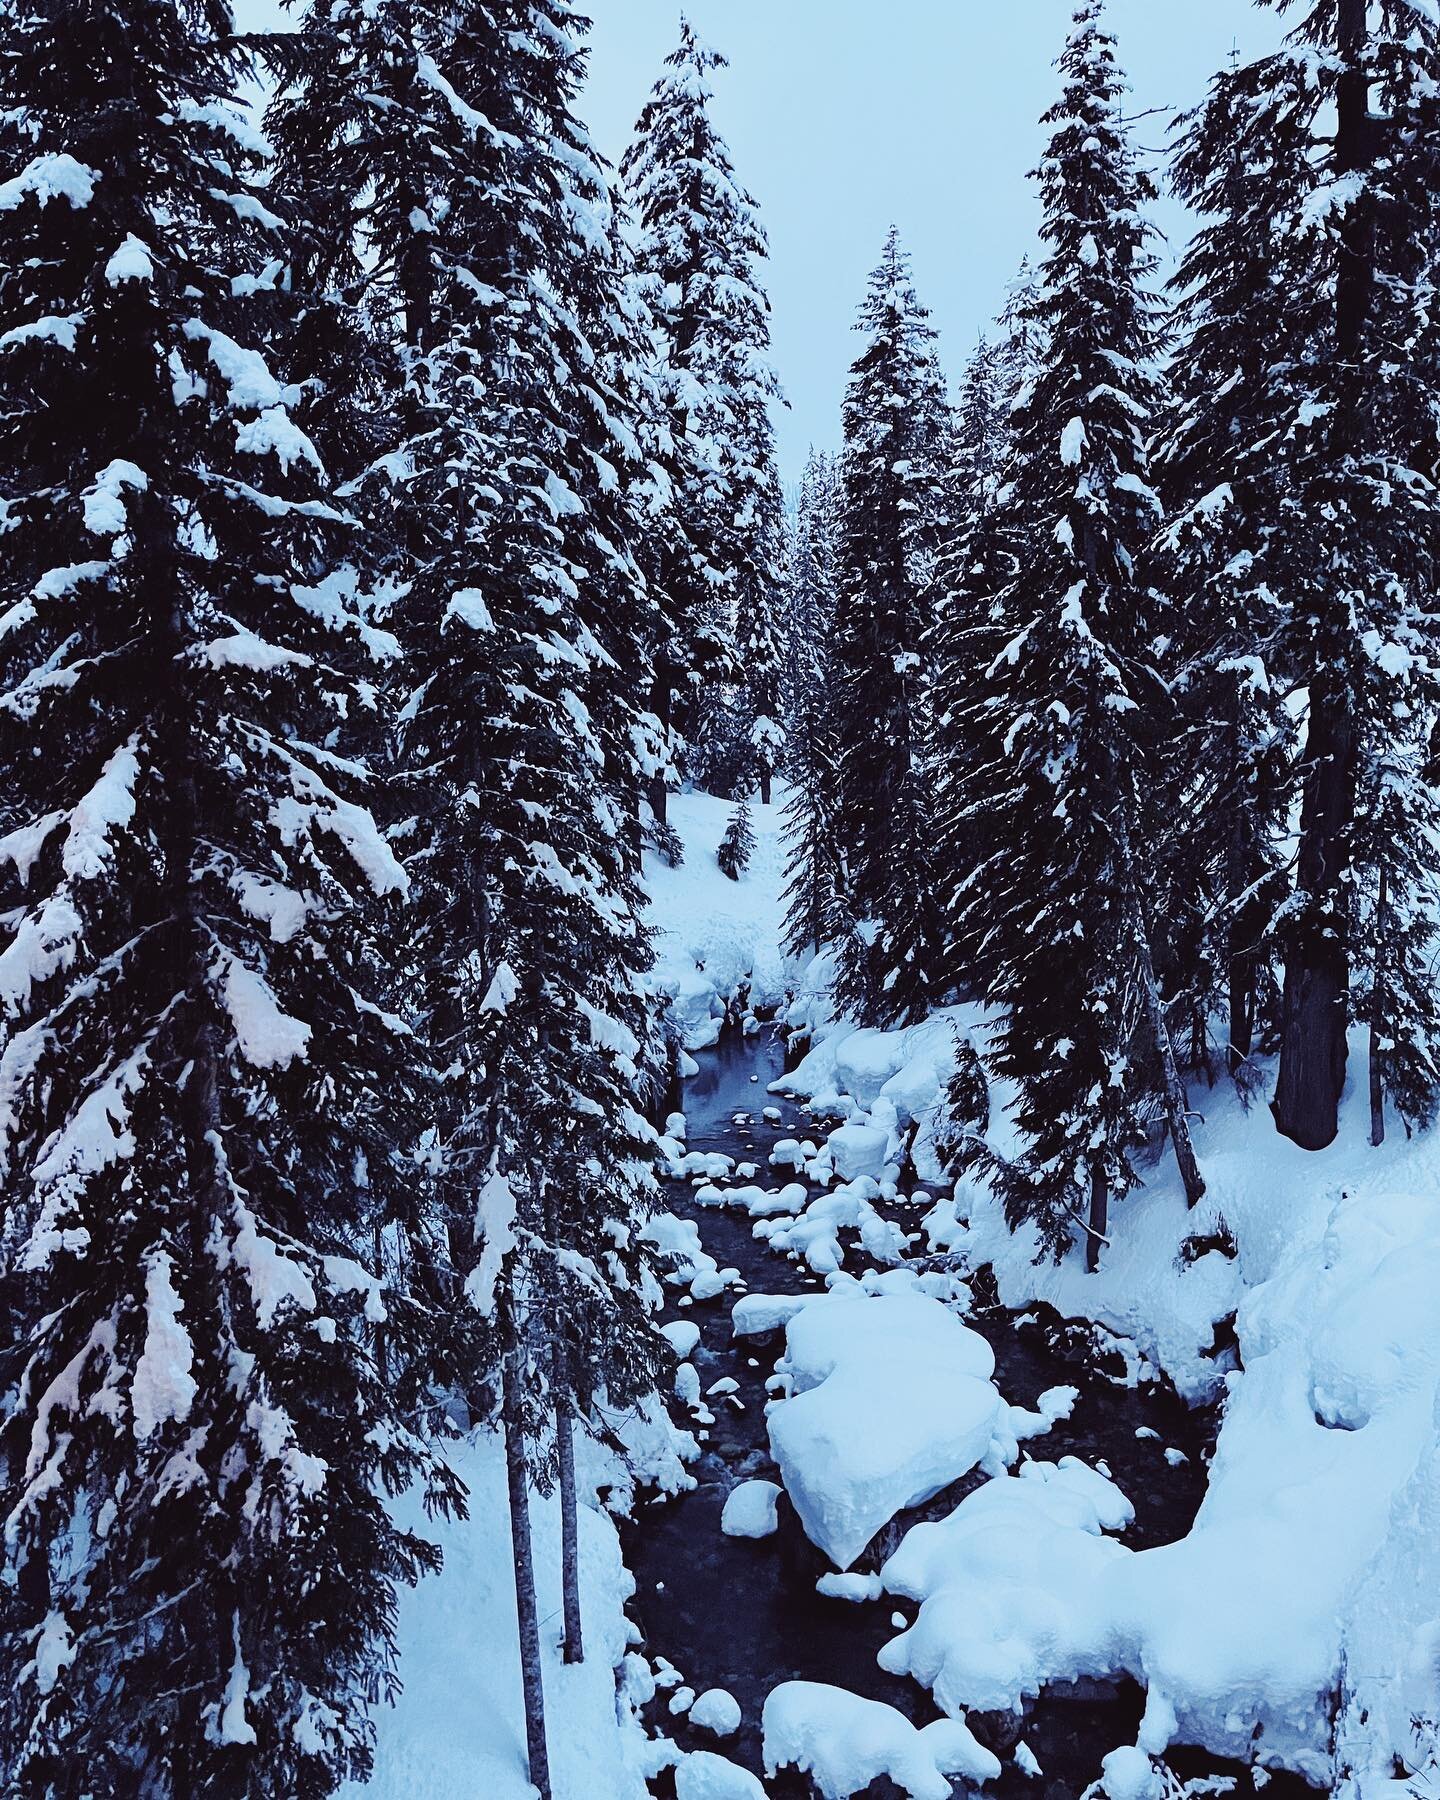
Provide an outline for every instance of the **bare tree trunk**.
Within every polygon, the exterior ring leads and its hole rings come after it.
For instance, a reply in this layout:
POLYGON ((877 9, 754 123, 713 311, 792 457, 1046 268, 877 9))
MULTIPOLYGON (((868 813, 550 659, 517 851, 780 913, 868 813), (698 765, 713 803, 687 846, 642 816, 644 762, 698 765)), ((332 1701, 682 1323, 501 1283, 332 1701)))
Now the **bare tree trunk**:
POLYGON ((1161 1068, 1163 1104, 1172 1144, 1188 1206, 1193 1208, 1204 1195, 1205 1185, 1198 1166, 1189 1129, 1188 1098, 1180 1076, 1158 986, 1146 915, 1135 873, 1129 827, 1122 801, 1116 810, 1116 837, 1130 914, 1130 924, 1144 992, 1144 1003, 1161 1068))
MULTIPOLYGON (((662 668, 657 671, 652 689, 652 708, 660 724, 663 738, 668 738, 672 717, 672 691, 667 669, 662 668)), ((656 824, 663 826, 668 822, 668 792, 664 773, 657 771, 651 778, 649 785, 649 801, 656 824)))
POLYGON ((1228 1021, 1227 1066, 1232 1079, 1237 1078, 1249 1059, 1253 1046, 1256 994, 1256 974, 1252 938, 1251 904, 1236 909, 1241 895, 1248 891, 1250 873, 1244 852, 1244 825, 1234 789, 1239 762, 1238 723, 1231 721, 1230 769, 1232 821, 1227 851, 1226 896, 1229 907, 1226 953, 1227 963, 1228 1021))
POLYGON ((502 1359, 502 1408, 525 1719, 529 1779, 543 1800, 552 1800, 546 1731, 543 1680, 533 1554, 530 1529, 528 1470, 515 1363, 520 1351, 513 1344, 502 1359))
POLYGON ((568 1665, 584 1661, 579 1574, 578 1514, 573 1422, 568 1360, 563 1344, 557 1338, 552 1345, 552 1373, 562 1533, 562 1594, 564 1625, 563 1659, 568 1665))
POLYGON ((1381 1046, 1385 1027, 1384 1020, 1386 995, 1384 971, 1384 956, 1388 923, 1388 869, 1384 863, 1380 866, 1375 928, 1374 964, 1369 1027, 1369 1085, 1371 1120, 1371 1145, 1378 1148, 1383 1144, 1385 1136, 1383 1052, 1381 1046))
POLYGON ((1091 1164, 1091 1184, 1085 1261, 1086 1271, 1091 1274, 1099 1271, 1101 1245, 1106 1241, 1108 1229, 1108 1179, 1101 1158, 1095 1157, 1091 1164))
POLYGON ((1137 946, 1148 1017, 1160 1061, 1165 1115, 1188 1207, 1194 1208, 1205 1193, 1205 1184, 1199 1169, 1189 1128, 1188 1099, 1179 1072, 1159 993, 1144 917, 1137 916, 1135 922, 1137 946))

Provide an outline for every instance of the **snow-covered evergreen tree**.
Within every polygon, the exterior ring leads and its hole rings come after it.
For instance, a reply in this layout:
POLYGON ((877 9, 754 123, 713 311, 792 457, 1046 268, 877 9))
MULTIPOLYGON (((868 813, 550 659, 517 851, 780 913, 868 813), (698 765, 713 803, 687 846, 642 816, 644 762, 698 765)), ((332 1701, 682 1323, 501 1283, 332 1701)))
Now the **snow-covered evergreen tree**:
MULTIPOLYGON (((427 321, 411 345, 401 442, 373 473, 389 486, 404 597, 396 621, 412 662, 413 698, 404 711, 402 771, 415 813, 421 887, 415 1003, 439 1078, 437 1167, 449 1228, 432 1247, 431 1282, 446 1305, 485 1321, 499 1346, 499 1372, 478 1361, 467 1372, 472 1403, 495 1376, 509 1455, 532 1781, 548 1782, 528 1518, 528 1484, 559 1476, 566 1530, 566 1654, 579 1655, 572 1439, 603 1390, 619 1405, 650 1389, 657 1363, 638 1228, 651 1200, 649 1129, 633 1105, 648 1022, 639 986, 649 955, 637 912, 641 761, 655 746, 643 713, 657 616, 636 559, 666 500, 653 468, 661 428, 639 338, 648 316, 631 288, 605 172, 571 110, 583 69, 579 22, 564 0, 475 1, 456 10, 414 12, 417 82, 439 147, 425 201, 428 293, 410 296, 405 283, 412 220, 393 199, 365 211, 377 309, 427 321)), ((371 166, 396 170, 403 161, 378 141, 408 115, 380 108, 371 166)), ((326 125, 305 116, 301 97, 290 125, 297 142, 326 125)))
POLYGON ((931 536, 939 513, 948 416, 932 331, 912 283, 908 258, 892 228, 860 309, 857 327, 867 344, 852 370, 844 407, 844 524, 834 646, 834 728, 838 754, 837 820, 846 848, 845 932, 841 939, 837 983, 839 1004, 864 1024, 887 1024, 921 1018, 935 998, 937 938, 930 853, 931 821, 926 779, 926 672, 922 653, 929 629, 931 536))
POLYGON ((786 773, 792 791, 784 813, 787 850, 785 948, 794 957, 814 956, 838 936, 840 925, 840 896, 844 889, 843 842, 837 813, 838 749, 834 724, 832 642, 837 605, 843 492, 837 460, 812 451, 803 474, 790 534, 785 632, 784 699, 786 722, 786 773))
POLYGON ((748 801, 743 796, 734 807, 717 851, 717 862, 723 874, 732 881, 738 881, 748 868, 756 844, 748 801))
MULTIPOLYGON (((727 63, 682 20, 681 39, 643 110, 622 168, 637 233, 636 259, 652 315, 654 363, 670 427, 669 467, 675 508, 647 566, 664 613, 655 655, 654 710, 664 729, 686 739, 696 728, 706 687, 744 682, 747 702, 740 710, 761 780, 767 787, 779 746, 771 648, 780 600, 781 502, 770 413, 779 391, 769 363, 769 306, 758 272, 768 250, 754 200, 738 182, 730 152, 711 119, 711 75, 727 63)), ((653 809, 664 817, 664 780, 652 784, 653 809)))
POLYGON ((1153 188, 1138 168, 1122 114, 1123 81, 1098 0, 1084 0, 1060 60, 1063 96, 1045 117, 1053 133, 1039 172, 1048 253, 1041 271, 1046 366, 1017 409, 1010 499, 1024 536, 1017 576, 1001 597, 1004 637, 982 690, 979 733, 997 752, 961 777, 962 811, 987 813, 988 857, 965 891, 960 931, 980 946, 976 966, 989 972, 986 995, 1005 1010, 994 1066, 1019 1086, 1015 1117, 1027 1141, 1018 1160, 994 1168, 1009 1218, 1033 1224, 1044 1247, 1058 1255, 1082 1231, 1093 1268, 1107 1232, 1108 1203, 1134 1186, 1136 1156, 1164 1115, 1192 1199, 1200 1190, 1151 955, 1141 725, 1160 688, 1149 666, 1151 597, 1136 576, 1135 559, 1156 521, 1143 446, 1156 401, 1157 306, 1145 285, 1152 266, 1142 209, 1153 188))
POLYGON ((299 387, 281 379, 294 318, 275 279, 285 229, 256 188, 257 142, 243 110, 229 7, 145 0, 89 8, 83 33, 53 0, 16 0, 0 76, 0 293, 5 539, 0 645, 0 1054, 4 1380, 3 1768, 15 1793, 320 1796, 370 1765, 369 1701, 393 1686, 395 1584, 434 1562, 433 1551, 392 1523, 383 1490, 424 1474, 442 1497, 451 1487, 412 1429, 414 1308, 378 1279, 377 1246, 415 1204, 395 1158, 414 1133, 405 1032, 376 1002, 378 965, 408 879, 368 812, 368 772, 352 753, 391 641, 339 570, 353 522, 328 494, 299 387))
MULTIPOLYGON (((1244 952, 1270 921, 1285 967, 1275 1112, 1281 1130, 1309 1148, 1333 1139, 1345 1069, 1352 964, 1369 961, 1376 928, 1401 964, 1369 991, 1420 1003, 1382 1042, 1434 1037, 1420 940, 1388 929, 1412 911, 1405 899, 1392 911, 1390 869, 1420 870, 1427 857, 1435 795, 1421 776, 1423 737, 1436 710, 1433 626, 1424 596, 1433 580, 1435 397, 1434 273, 1437 261, 1434 92, 1437 69, 1437 21, 1404 0, 1339 0, 1308 11, 1281 52, 1223 74, 1190 125, 1177 167, 1183 194, 1212 217, 1188 265, 1193 326, 1187 405, 1168 456, 1183 508, 1176 544, 1201 643, 1198 690, 1228 724, 1206 753, 1221 760, 1197 823, 1213 841, 1212 864, 1239 840, 1221 920, 1244 952), (1281 848, 1271 840, 1287 818, 1285 692, 1305 695, 1300 840, 1291 892, 1272 902, 1281 848), (1371 826, 1383 811, 1391 854, 1371 826)), ((1405 1076, 1406 1106, 1429 1110, 1405 1076)))
POLYGON ((951 533, 938 558, 935 583, 936 604, 926 654, 933 680, 933 853, 937 896, 946 925, 939 983, 941 991, 976 991, 984 978, 975 965, 975 945, 956 926, 968 912, 966 888, 985 859, 987 812, 973 813, 968 782, 975 768, 996 759, 1000 747, 990 740, 995 714, 980 703, 991 664, 1004 646, 1000 598, 1014 578, 1018 552, 1017 521, 1004 493, 1010 434, 1011 336, 990 343, 983 340, 967 365, 956 408, 949 476, 951 533))

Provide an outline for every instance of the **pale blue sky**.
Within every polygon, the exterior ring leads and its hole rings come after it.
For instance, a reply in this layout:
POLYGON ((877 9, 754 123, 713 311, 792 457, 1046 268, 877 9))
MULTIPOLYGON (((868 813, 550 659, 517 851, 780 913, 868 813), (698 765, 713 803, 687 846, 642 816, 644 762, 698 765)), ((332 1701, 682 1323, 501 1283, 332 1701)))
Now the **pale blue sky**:
MULTIPOLYGON (((732 61, 717 77, 716 115, 743 180, 760 203, 772 248, 769 285, 774 307, 774 358, 792 407, 778 422, 784 474, 793 481, 809 443, 835 446, 845 373, 857 349, 850 328, 865 278, 893 221, 912 252, 920 295, 934 313, 946 366, 953 374, 996 309, 1021 256, 1034 248, 1037 213, 1026 177, 1044 141, 1037 120, 1056 94, 1054 63, 1073 8, 1066 0, 686 0, 696 30, 732 61)), ((1275 14, 1249 0, 1110 0, 1110 19, 1132 82, 1135 111, 1193 105, 1235 43, 1248 58, 1279 41, 1275 14)), ((681 0, 593 0, 592 71, 583 112, 601 150, 616 161, 661 63, 675 41, 681 0)), ((246 24, 280 16, 274 0, 236 0, 246 24)), ((1143 144, 1163 148, 1168 118, 1157 115, 1138 126, 1143 144)), ((1168 204, 1158 218, 1173 240, 1184 233, 1184 219, 1168 204)))

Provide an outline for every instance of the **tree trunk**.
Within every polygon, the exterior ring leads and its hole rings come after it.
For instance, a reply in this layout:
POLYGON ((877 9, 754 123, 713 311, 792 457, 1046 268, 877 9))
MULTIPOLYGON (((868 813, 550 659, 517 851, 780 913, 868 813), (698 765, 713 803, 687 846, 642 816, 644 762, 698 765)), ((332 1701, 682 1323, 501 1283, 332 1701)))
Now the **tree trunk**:
MULTIPOLYGON (((657 669, 652 690, 652 708, 661 728, 662 747, 669 735, 672 717, 672 690, 667 670, 657 669)), ((649 781, 649 799, 652 813, 657 824, 664 826, 668 821, 668 792, 664 773, 657 771, 649 781)))
POLYGON ((556 1439, 562 1532, 562 1596, 564 1625, 563 1660, 568 1664, 580 1663, 584 1660, 579 1576, 578 1513, 573 1421, 568 1361, 564 1347, 557 1338, 552 1347, 552 1383, 554 1394, 556 1439))
POLYGON ((1371 1120, 1371 1145, 1380 1148, 1385 1138, 1383 1059, 1381 1045, 1385 1028, 1385 990, 1384 960, 1388 922, 1388 868, 1382 863, 1380 867, 1375 926, 1374 961, 1370 1015, 1369 1048, 1369 1085, 1371 1120))
POLYGON ((1232 820, 1227 849, 1226 894, 1229 910, 1226 951, 1227 965, 1228 1021, 1227 1068, 1232 1079, 1237 1078, 1249 1059, 1253 1046, 1257 981, 1254 956, 1252 906, 1240 904, 1250 885, 1251 870, 1245 853, 1246 829, 1238 789, 1239 754, 1239 721, 1232 718, 1230 736, 1230 779, 1232 820))
POLYGON ((543 1800, 552 1800, 548 1755, 539 1626, 529 1514, 529 1487, 527 1462, 515 1363, 520 1351, 512 1346, 502 1359, 502 1408, 525 1719, 529 1779, 543 1800))
POLYGON ((1091 1164, 1091 1185, 1085 1261, 1087 1273, 1098 1273, 1101 1248, 1107 1237, 1108 1221, 1108 1179, 1101 1158, 1095 1157, 1091 1164))
POLYGON ((1147 1016, 1160 1064, 1163 1106, 1175 1156, 1188 1206, 1193 1208, 1205 1194, 1205 1184, 1200 1173, 1189 1129, 1188 1099, 1179 1071, 1158 985, 1145 910, 1135 871, 1128 820, 1124 815, 1122 799, 1116 810, 1115 820, 1117 844, 1147 1016))
POLYGON ((1303 804, 1297 882, 1308 903, 1288 947, 1282 1004, 1282 1043, 1273 1111, 1278 1129, 1302 1147, 1317 1150, 1328 1146, 1338 1133, 1338 1105, 1344 1086, 1347 1056, 1346 1035, 1349 976, 1347 903, 1344 884, 1348 861, 1347 833, 1354 811, 1356 780, 1349 698, 1338 676, 1320 681, 1312 691, 1309 748, 1311 767, 1303 804))
MULTIPOLYGON (((1297 886, 1306 903, 1286 953, 1280 1065, 1273 1109, 1278 1129, 1304 1148, 1323 1149, 1337 1136, 1339 1102, 1345 1081, 1347 1008, 1349 983, 1347 878, 1356 786, 1353 702, 1341 647, 1349 625, 1343 618, 1321 627, 1311 688, 1308 757, 1310 768, 1302 813, 1297 886)), ((1333 455, 1338 456, 1356 434, 1356 392, 1374 281, 1373 231, 1364 199, 1352 203, 1342 216, 1336 283, 1334 374, 1333 455)), ((1369 80, 1366 66, 1367 0, 1337 0, 1337 43, 1343 69, 1336 86, 1335 170, 1340 177, 1365 171, 1374 160, 1375 136, 1369 113, 1369 80)))

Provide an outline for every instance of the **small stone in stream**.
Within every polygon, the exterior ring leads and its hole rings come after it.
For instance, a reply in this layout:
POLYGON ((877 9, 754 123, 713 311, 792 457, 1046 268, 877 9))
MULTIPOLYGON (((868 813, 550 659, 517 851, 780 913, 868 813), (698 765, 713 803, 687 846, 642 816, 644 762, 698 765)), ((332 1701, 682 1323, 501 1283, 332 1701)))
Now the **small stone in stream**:
POLYGON ((890 1621, 892 1628, 901 1631, 908 1629, 909 1622, 904 1614, 899 1611, 892 1613, 890 1621))
POLYGON ((751 1082, 758 1084, 759 1078, 758 1074, 754 1074, 752 1073, 749 1078, 751 1082))
POLYGON ((728 1395, 738 1392, 740 1383, 733 1377, 723 1377, 710 1386, 706 1391, 707 1396, 728 1395))
POLYGON ((763 1118, 767 1121, 773 1123, 777 1123, 781 1121, 782 1117, 782 1113, 780 1108, 772 1106, 768 1106, 763 1109, 763 1118))
POLYGON ((1164 1452, 1165 1459, 1170 1466, 1175 1467, 1188 1463, 1189 1459, 1184 1452, 1172 1447, 1167 1447, 1164 1452))
POLYGON ((1137 1439, 1160 1440, 1161 1434, 1156 1430, 1147 1426, 1141 1426, 1135 1429, 1135 1435, 1137 1439))
POLYGON ((672 1696, 669 1702, 668 1709, 672 1715, 680 1715, 689 1711, 694 1704, 696 1697, 694 1690, 689 1687, 681 1686, 672 1696))
POLYGON ((678 1301, 678 1305, 683 1308, 691 1306, 693 1302, 690 1296, 686 1295, 681 1297, 678 1301))
POLYGON ((752 1368, 756 1368, 760 1366, 758 1360, 754 1358, 746 1358, 747 1366, 752 1368))
POLYGON ((749 1113, 740 1112, 732 1116, 732 1124, 739 1126, 743 1126, 749 1123, 749 1113))

